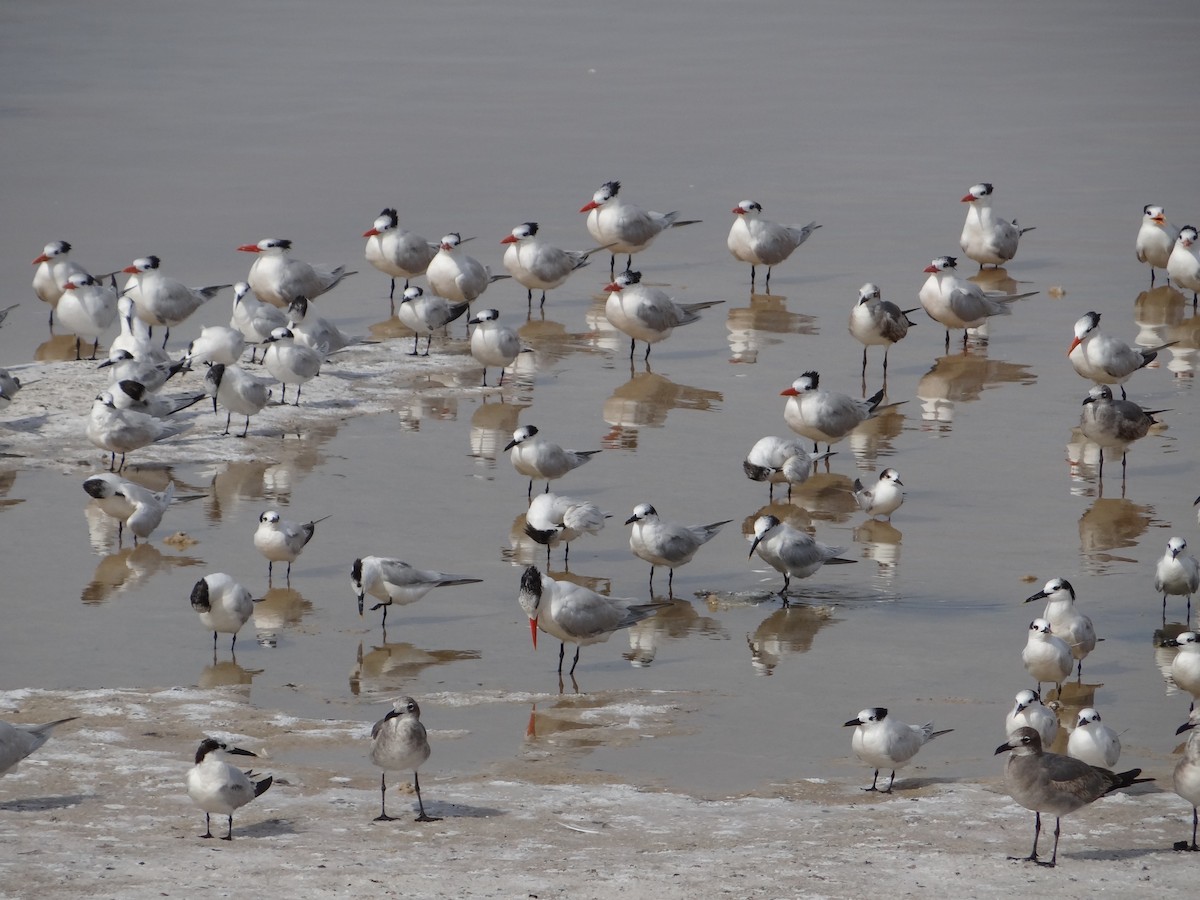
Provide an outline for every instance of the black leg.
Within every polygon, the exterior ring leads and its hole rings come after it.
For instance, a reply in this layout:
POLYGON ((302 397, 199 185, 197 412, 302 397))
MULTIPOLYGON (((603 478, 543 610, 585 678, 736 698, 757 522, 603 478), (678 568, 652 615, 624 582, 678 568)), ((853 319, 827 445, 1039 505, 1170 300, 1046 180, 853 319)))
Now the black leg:
POLYGON ((414 786, 417 794, 419 807, 419 815, 415 821, 420 822, 433 822, 442 820, 438 817, 433 817, 428 815, 423 808, 423 802, 421 796, 418 773, 414 770, 414 786))
POLYGON ((206 833, 200 836, 202 838, 210 839, 214 836, 211 834, 210 819, 210 814, 206 812, 206 833))
POLYGON ((381 773, 381 813, 372 821, 392 821, 395 819, 386 814, 386 772, 381 773))
POLYGON ((874 772, 873 780, 871 786, 863 789, 865 791, 870 792, 874 791, 878 791, 877 782, 879 771, 877 768, 874 772))
POLYGON ((572 666, 568 674, 573 677, 574 671, 578 663, 581 647, 582 646, 577 644, 573 662, 572 666))
POLYGON ((892 770, 887 788, 882 792, 888 794, 892 793, 895 775, 895 770, 892 770))
POLYGON ((558 673, 561 677, 561 671, 565 654, 565 643, 560 643, 560 649, 559 658, 558 673))
POLYGON ((227 841, 232 841, 232 814, 228 818, 228 826, 227 835, 223 839, 227 841))

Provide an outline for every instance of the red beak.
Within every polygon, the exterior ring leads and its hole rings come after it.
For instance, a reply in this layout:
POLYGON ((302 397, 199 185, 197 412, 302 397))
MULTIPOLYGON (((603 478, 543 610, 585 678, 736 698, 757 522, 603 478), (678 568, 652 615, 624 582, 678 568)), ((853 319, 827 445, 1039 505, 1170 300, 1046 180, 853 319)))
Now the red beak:
POLYGON ((501 241, 502 245, 503 244, 517 243, 518 239, 515 235, 509 234, 508 236, 504 237, 501 241))
POLYGON ((1068 351, 1067 355, 1069 356, 1077 346, 1081 344, 1082 340, 1078 337, 1075 337, 1072 342, 1068 351))
POLYGON ((623 289, 621 285, 615 282, 612 282, 607 285, 604 290, 611 292, 619 292, 623 289))
POLYGON ((375 228, 372 228, 367 231, 363 233, 363 237, 377 236, 381 233, 375 228))
POLYGON ((238 251, 245 252, 249 252, 256 253, 261 252, 259 247, 255 244, 248 244, 237 247, 238 251))
POLYGON ((961 198, 961 202, 974 202, 977 198, 972 194, 969 193, 961 198))
POLYGON ((924 269, 923 272, 928 273, 935 273, 939 271, 937 267, 931 264, 924 269))
POLYGON ((50 257, 44 254, 41 255, 33 260, 32 264, 37 265, 49 261, 50 257))
POLYGON ((140 270, 136 266, 130 265, 121 270, 124 273, 135 274, 139 274, 140 270))
POLYGON ((530 619, 530 625, 533 647, 536 651, 537 643, 537 636, 538 632, 536 619, 530 619))
POLYGON ((591 201, 580 209, 580 213, 585 213, 590 211, 599 207, 600 204, 594 201, 591 201))
POLYGON ((731 211, 733 214, 742 215, 745 213, 745 210, 739 206, 735 206, 731 211))
POLYGON ((781 396, 797 396, 800 394, 793 386, 781 391, 781 396))

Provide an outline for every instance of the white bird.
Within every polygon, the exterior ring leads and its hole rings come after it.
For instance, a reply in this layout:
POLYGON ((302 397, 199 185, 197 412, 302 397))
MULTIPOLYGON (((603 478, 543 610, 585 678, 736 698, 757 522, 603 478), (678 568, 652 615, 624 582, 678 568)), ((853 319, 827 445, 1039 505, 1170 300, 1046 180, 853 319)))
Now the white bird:
POLYGON ((1022 690, 1015 695, 1015 706, 1006 717, 1005 733, 1010 736, 1019 728, 1025 726, 1034 728, 1039 734, 1045 747, 1052 745, 1059 731, 1059 724, 1056 712, 1043 704, 1039 692, 1031 690, 1022 690))
POLYGON ((1200 589, 1200 564, 1194 556, 1184 553, 1188 545, 1184 538, 1176 536, 1168 540, 1165 554, 1157 561, 1155 576, 1155 591, 1163 593, 1163 622, 1166 622, 1166 605, 1168 595, 1183 595, 1187 597, 1187 611, 1184 622, 1190 621, 1191 596, 1200 589))
POLYGON ((1020 859, 1054 867, 1056 863, 1061 817, 1088 805, 1109 792, 1151 779, 1137 779, 1142 769, 1135 769, 1119 774, 1093 766, 1068 756, 1044 751, 1040 737, 1035 729, 1023 726, 1010 736, 1009 741, 997 747, 995 754, 1012 751, 1005 768, 1006 787, 1012 799, 1022 807, 1035 811, 1035 839, 1030 855, 1020 859), (1040 815, 1043 811, 1056 816, 1054 849, 1049 863, 1041 862, 1036 851, 1041 829, 1040 815))
POLYGON ((247 437, 250 417, 257 414, 267 405, 271 396, 270 383, 252 375, 239 366, 216 364, 207 369, 204 377, 205 389, 214 399, 214 409, 217 404, 227 409, 227 419, 224 434, 228 434, 232 414, 236 413, 246 417, 245 427, 239 437, 247 437))
POLYGON ((414 332, 414 345, 410 355, 416 355, 420 336, 424 335, 428 338, 424 355, 428 356, 431 344, 432 334, 464 314, 469 309, 469 303, 465 302, 452 303, 441 296, 435 294, 427 295, 420 286, 410 286, 403 291, 402 299, 396 310, 397 316, 404 325, 414 332))
POLYGON ((117 303, 120 334, 112 340, 109 346, 110 357, 118 351, 124 350, 132 357, 148 363, 169 363, 174 362, 167 352, 158 344, 151 340, 149 327, 137 317, 135 300, 123 294, 118 297, 117 303))
MULTIPOLYGON (((1177 341, 1170 342, 1146 349, 1135 348, 1099 330, 1101 314, 1090 310, 1074 323, 1074 336, 1068 351, 1068 356, 1073 367, 1079 375, 1098 384, 1123 385, 1133 373, 1148 365, 1157 357, 1158 351, 1174 345, 1177 341)), ((1122 386, 1122 399, 1126 397, 1122 386)))
POLYGON ((162 274, 159 270, 161 261, 156 255, 136 259, 122 271, 131 275, 123 292, 134 298, 136 315, 150 327, 165 326, 166 331, 162 345, 165 347, 171 327, 181 324, 206 302, 216 296, 218 292, 232 285, 224 284, 191 288, 179 281, 162 274))
POLYGON ((750 480, 759 482, 767 481, 769 485, 769 500, 773 499, 773 485, 784 483, 788 484, 788 499, 790 502, 793 487, 804 484, 811 475, 813 464, 834 454, 830 451, 810 455, 806 449, 805 442, 798 438, 787 438, 772 436, 766 436, 756 441, 743 462, 743 471, 750 480))
POLYGON ((315 525, 331 517, 325 516, 305 523, 283 520, 276 510, 267 510, 262 513, 253 539, 255 547, 269 561, 268 576, 270 582, 274 562, 288 562, 287 578, 290 585, 290 571, 292 563, 298 558, 315 533, 315 525))
POLYGON ((69 242, 60 240, 48 243, 38 257, 34 259, 32 264, 37 266, 32 284, 36 295, 51 307, 49 321, 53 328, 53 316, 66 282, 71 278, 76 276, 83 278, 89 275, 85 268, 68 257, 73 247, 69 242))
POLYGON ((1178 734, 1191 730, 1183 755, 1173 770, 1173 787, 1176 793, 1193 806, 1193 829, 1190 845, 1186 840, 1174 843, 1174 850, 1200 851, 1200 847, 1197 843, 1197 829, 1200 824, 1200 813, 1197 809, 1200 805, 1200 730, 1196 730, 1200 723, 1200 710, 1193 710, 1188 721, 1176 729, 1178 734))
POLYGON ((116 320, 118 312, 117 292, 114 288, 101 284, 93 276, 76 274, 66 280, 55 310, 60 323, 68 332, 76 335, 76 359, 81 359, 80 350, 81 340, 88 339, 94 343, 91 359, 95 360, 100 336, 109 329, 116 320))
POLYGON ((1189 225, 1181 228, 1167 263, 1167 272, 1170 281, 1179 289, 1193 291, 1193 308, 1197 306, 1197 292, 1200 292, 1200 247, 1197 229, 1193 226, 1189 225))
POLYGON ((999 267, 1016 256, 1019 238, 1034 227, 1021 228, 1015 219, 1010 222, 996 215, 992 208, 993 185, 989 183, 980 183, 972 186, 961 201, 970 204, 960 239, 960 245, 965 255, 980 264, 980 269, 987 263, 999 267))
POLYGON ((195 765, 187 772, 186 783, 189 798, 206 813, 206 832, 201 838, 212 838, 210 819, 211 814, 226 815, 228 819, 228 831, 223 840, 232 840, 232 821, 233 813, 270 788, 273 782, 273 776, 255 782, 256 774, 245 772, 216 757, 219 753, 256 757, 252 752, 208 738, 200 743, 195 756, 195 765))
POLYGON ((755 281, 755 267, 759 265, 768 266, 764 289, 769 294, 769 282, 772 268, 785 260, 821 226, 814 222, 804 225, 785 225, 761 218, 762 207, 757 201, 740 201, 732 210, 735 218, 727 238, 727 247, 735 258, 751 265, 751 286, 753 292, 755 281))
POLYGON ((649 357, 652 344, 667 338, 676 327, 693 323, 701 319, 697 312, 725 302, 720 300, 679 304, 664 291, 640 284, 642 273, 626 270, 605 287, 609 294, 605 306, 605 318, 618 330, 631 337, 630 356, 632 360, 637 339, 647 343, 645 358, 649 357))
POLYGON ((313 313, 311 305, 305 296, 297 296, 287 305, 288 317, 287 328, 292 331, 297 342, 327 356, 358 342, 362 339, 346 335, 332 322, 313 313))
POLYGON ((550 548, 561 542, 564 546, 564 561, 569 558, 569 543, 584 534, 597 534, 603 529, 605 522, 612 514, 601 510, 595 503, 553 493, 547 492, 533 498, 526 513, 524 530, 526 535, 536 542, 547 547, 547 561, 549 560, 550 548))
POLYGON ((298 295, 313 300, 337 286, 345 278, 356 273, 346 271, 344 266, 329 267, 315 266, 289 256, 293 242, 283 239, 263 239, 256 243, 239 246, 238 251, 257 254, 246 279, 258 299, 279 307, 285 307, 298 295))
POLYGON ((828 448, 845 437, 862 422, 897 404, 880 407, 885 393, 883 388, 867 399, 857 399, 850 396, 820 388, 819 373, 815 371, 806 371, 780 394, 790 398, 785 405, 784 416, 786 422, 793 431, 813 441, 815 453, 819 442, 825 442, 828 448))
POLYGON ((788 603, 787 591, 792 577, 807 578, 827 563, 832 564, 849 564, 857 561, 838 557, 847 548, 829 546, 796 529, 772 515, 762 515, 755 520, 753 537, 748 558, 757 550, 761 559, 784 576, 784 584, 779 593, 786 607, 788 603))
POLYGON ((1200 635, 1194 632, 1188 631, 1178 635, 1172 640, 1164 641, 1164 646, 1174 646, 1179 648, 1171 664, 1171 678, 1179 689, 1190 694, 1192 698, 1192 709, 1195 705, 1195 700, 1200 698, 1200 635))
POLYGON ((120 489, 127 481, 115 473, 105 472, 90 476, 81 484, 86 493, 94 499, 96 505, 105 515, 118 521, 118 539, 120 542, 126 520, 131 516, 134 510, 134 505, 120 489))
POLYGON ((1089 391, 1089 395, 1083 400, 1079 429, 1085 437, 1100 447, 1099 477, 1103 475, 1104 449, 1120 450, 1122 455, 1122 477, 1124 481, 1127 447, 1133 442, 1145 436, 1157 421, 1153 416, 1166 410, 1146 410, 1130 400, 1115 400, 1108 385, 1095 385, 1089 391))
MULTIPOLYGON (((230 325, 240 331, 246 341, 256 345, 265 343, 275 329, 288 326, 288 315, 278 307, 257 298, 250 291, 250 285, 243 281, 234 284, 234 298, 230 325)), ((256 348, 252 348, 252 357, 251 362, 255 362, 256 348)))
POLYGON ((470 303, 480 296, 492 282, 511 276, 505 275, 492 275, 490 268, 460 250, 460 245, 464 242, 460 234, 452 232, 442 237, 438 252, 430 262, 425 274, 433 293, 456 303, 470 303))
POLYGON ((522 575, 518 600, 529 619, 533 646, 536 651, 538 629, 561 641, 558 671, 560 675, 565 654, 565 643, 576 644, 574 661, 568 674, 572 675, 579 660, 579 653, 582 646, 606 641, 615 631, 629 627, 673 605, 666 601, 644 602, 637 598, 615 598, 604 596, 573 582, 556 580, 542 573, 534 566, 527 566, 522 575))
POLYGON ((367 240, 364 257, 376 268, 391 277, 389 299, 392 303, 390 312, 395 313, 394 294, 396 278, 404 278, 404 289, 409 288, 409 279, 423 274, 438 250, 438 246, 422 237, 399 227, 397 209, 385 208, 375 220, 373 226, 362 234, 367 240))
POLYGON ((212 573, 196 581, 190 596, 191 607, 199 614, 200 623, 213 632, 213 652, 216 657, 218 633, 232 634, 231 653, 235 652, 237 634, 252 615, 254 600, 248 590, 226 573, 212 573))
POLYGON ((856 727, 852 739, 852 749, 856 756, 875 770, 872 785, 864 790, 878 792, 877 781, 880 771, 890 769, 891 775, 887 788, 881 793, 891 793, 896 771, 909 763, 926 743, 941 735, 948 733, 954 729, 934 731, 932 722, 921 726, 910 725, 889 717, 887 708, 878 707, 861 710, 857 717, 844 723, 844 727, 856 727))
POLYGON ((111 349, 108 358, 99 364, 96 368, 111 368, 111 382, 130 381, 141 383, 149 391, 156 391, 163 387, 169 379, 182 372, 188 371, 188 366, 185 360, 177 362, 170 360, 161 362, 135 357, 127 349, 111 349))
POLYGON ((1067 746, 1067 755, 1096 767, 1110 770, 1114 768, 1120 757, 1121 745, 1118 735, 1113 729, 1102 723, 1100 715, 1094 708, 1088 707, 1080 711, 1075 729, 1070 734, 1067 746))
POLYGON ((131 380, 121 380, 112 385, 109 392, 113 394, 115 406, 119 409, 130 409, 159 418, 164 418, 194 405, 205 397, 204 393, 183 394, 171 396, 163 396, 151 391, 142 383, 131 380))
POLYGON ((646 502, 636 505, 625 524, 632 525, 629 546, 634 555, 650 563, 650 592, 653 597, 653 577, 655 566, 669 567, 668 595, 673 597, 673 577, 674 569, 690 562, 700 547, 712 539, 729 520, 725 520, 705 525, 686 525, 662 520, 654 507, 646 502))
POLYGON ((1178 237, 1179 230, 1166 221, 1164 207, 1155 205, 1145 205, 1143 212, 1143 218, 1136 238, 1135 249, 1137 260, 1151 267, 1151 287, 1153 287, 1156 267, 1165 270, 1178 237))
POLYGON ((627 253, 627 269, 631 267, 632 255, 646 249, 660 233, 667 229, 696 223, 700 220, 679 221, 677 210, 665 214, 643 209, 618 197, 621 186, 619 180, 604 183, 593 195, 593 199, 579 210, 587 214, 586 225, 596 243, 611 250, 610 274, 615 273, 616 254, 627 253))
POLYGON ((572 272, 589 264, 589 255, 605 248, 597 248, 587 251, 569 251, 560 249, 537 237, 539 228, 537 222, 525 222, 512 229, 511 233, 500 241, 507 246, 503 258, 503 264, 514 279, 527 289, 527 299, 530 310, 534 290, 541 290, 540 306, 544 308, 546 291, 559 287, 564 284, 572 272))
POLYGON ((510 452, 511 463, 518 473, 531 479, 528 494, 532 498, 533 479, 546 480, 546 492, 549 492, 549 482, 559 478, 589 461, 599 450, 578 451, 564 448, 539 436, 538 427, 527 425, 514 430, 512 439, 503 449, 510 452))
POLYGON ((1033 602, 1045 598, 1047 602, 1042 618, 1050 623, 1052 633, 1067 643, 1074 659, 1078 661, 1079 673, 1081 677, 1082 661, 1096 647, 1097 639, 1091 618, 1079 612, 1075 604, 1075 592, 1070 582, 1065 579, 1056 577, 1046 582, 1043 589, 1027 598, 1024 602, 1033 602))
POLYGON ((1055 684, 1061 695, 1061 685, 1074 667, 1074 663, 1070 647, 1063 639, 1052 633, 1050 622, 1043 618, 1037 618, 1032 621, 1029 627, 1026 645, 1022 652, 1023 663, 1028 673, 1036 680, 1039 693, 1043 682, 1050 682, 1055 684))
POLYGON ((205 363, 231 365, 237 364, 243 353, 246 339, 240 330, 230 326, 218 325, 203 327, 199 337, 189 343, 184 358, 189 365, 205 363))
POLYGON ((352 586, 357 598, 359 614, 363 616, 365 597, 367 593, 381 601, 371 607, 371 611, 383 610, 382 624, 386 627, 386 616, 391 605, 401 606, 410 604, 419 600, 436 587, 457 586, 481 582, 480 578, 449 574, 432 570, 421 570, 399 559, 373 556, 354 559, 351 571, 352 586))
POLYGON ((261 361, 273 378, 282 383, 280 404, 286 403, 286 389, 288 384, 296 384, 296 397, 293 405, 298 406, 303 385, 318 375, 325 356, 324 348, 315 349, 296 342, 293 332, 286 328, 276 328, 266 342, 268 345, 261 361))
POLYGON ((1007 295, 985 293, 977 283, 959 277, 955 271, 956 261, 955 257, 943 256, 934 259, 923 271, 930 274, 918 294, 922 306, 930 317, 947 328, 945 344, 948 350, 950 329, 964 329, 964 347, 969 337, 965 329, 977 328, 985 323, 989 317, 1011 314, 1011 302, 1039 293, 1035 291, 1021 294, 1007 295))
POLYGON ((27 725, 13 724, 0 720, 0 778, 15 769, 19 763, 46 743, 54 728, 77 718, 73 716, 38 725, 27 725))
POLYGON ((857 505, 872 518, 883 516, 890 521, 891 514, 903 504, 905 495, 899 472, 893 468, 887 468, 880 473, 877 483, 867 488, 858 477, 854 482, 854 495, 857 505))
POLYGON ((516 329, 498 323, 499 311, 495 309, 486 309, 479 312, 468 320, 468 324, 478 326, 472 331, 470 345, 472 357, 483 366, 483 386, 487 386, 486 372, 488 366, 500 367, 501 371, 498 386, 502 386, 506 367, 515 361, 517 357, 522 351, 522 342, 516 329))
POLYGON ((431 752, 426 729, 420 720, 420 708, 412 697, 404 696, 394 701, 392 710, 372 727, 371 762, 384 770, 381 774, 381 814, 373 821, 394 821, 386 812, 386 771, 391 770, 412 770, 419 808, 419 814, 415 821, 422 822, 441 821, 438 817, 429 816, 424 809, 420 790, 418 769, 429 757, 431 752))
POLYGON ((156 442, 168 439, 189 429, 191 424, 168 424, 152 416, 132 410, 117 408, 112 393, 106 391, 99 394, 93 403, 86 427, 86 435, 95 446, 112 454, 110 470, 120 471, 124 467, 126 454, 156 442), (116 453, 121 453, 121 465, 116 467, 116 453))
POLYGON ((123 479, 112 473, 103 473, 89 477, 83 483, 84 491, 97 500, 100 507, 110 517, 118 519, 121 527, 128 527, 135 537, 135 545, 138 538, 147 539, 161 522, 166 510, 174 499, 174 482, 170 482, 163 492, 154 492, 139 484, 123 479))
POLYGON ((903 310, 892 302, 881 299, 880 288, 873 283, 866 283, 859 290, 859 298, 851 310, 848 329, 852 336, 864 345, 862 369, 864 380, 867 363, 867 351, 870 346, 885 346, 883 368, 886 377, 888 354, 891 346, 905 337, 910 327, 916 324, 908 318, 908 313, 915 312, 919 307, 903 310))

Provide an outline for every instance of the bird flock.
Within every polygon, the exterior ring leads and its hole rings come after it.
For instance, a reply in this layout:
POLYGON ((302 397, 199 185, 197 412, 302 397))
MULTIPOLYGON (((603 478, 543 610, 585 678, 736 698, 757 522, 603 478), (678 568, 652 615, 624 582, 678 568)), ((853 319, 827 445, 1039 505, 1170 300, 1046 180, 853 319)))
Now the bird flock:
MULTIPOLYGON (((313 302, 356 272, 308 263, 291 256, 291 240, 265 239, 236 248, 255 257, 245 281, 190 287, 164 273, 159 256, 147 255, 116 271, 94 276, 74 260, 69 242, 52 241, 35 260, 34 292, 50 309, 50 325, 75 336, 75 356, 82 360, 88 343, 95 361, 103 336, 119 328, 100 367, 111 369, 112 383, 94 399, 84 430, 91 443, 110 455, 109 471, 90 475, 82 485, 102 511, 139 540, 149 539, 177 498, 172 484, 157 493, 121 476, 126 455, 197 427, 171 418, 206 398, 227 412, 225 436, 235 414, 246 419, 239 438, 273 398, 299 406, 304 385, 319 375, 329 357, 362 342, 316 314, 313 302), (185 326, 227 287, 234 292, 230 324, 204 325, 177 359, 165 353, 171 330, 185 326), (203 367, 203 390, 171 395, 166 385, 203 367)), ((541 237, 537 221, 522 222, 501 239, 503 275, 466 253, 461 232, 432 241, 401 228, 397 209, 385 208, 366 232, 365 260, 390 278, 390 312, 413 334, 412 356, 465 316, 471 355, 484 371, 500 368, 496 388, 527 346, 496 308, 471 308, 496 281, 510 278, 526 289, 527 313, 600 252, 611 254, 604 317, 649 359, 652 348, 723 300, 681 303, 646 282, 632 264, 662 233, 697 222, 635 206, 610 180, 582 208, 594 247, 564 251, 541 237)), ((1044 612, 1030 622, 1021 661, 1035 688, 1020 690, 1005 723, 1006 787, 1015 802, 1035 812, 1035 838, 1029 861, 1056 864, 1060 817, 1143 780, 1138 769, 1114 773, 1122 750, 1119 736, 1091 706, 1060 723, 1064 684, 1097 647, 1097 634, 1068 581, 1055 577, 1024 602, 1047 601, 1044 612), (1037 853, 1043 812, 1057 819, 1049 863, 1037 853), (1069 732, 1062 756, 1048 749, 1069 732)), ((946 332, 963 331, 963 346, 985 341, 990 318, 1013 315, 1018 302, 1037 293, 993 293, 958 274, 958 257, 938 256, 925 267, 917 305, 904 310, 868 281, 850 309, 848 332, 861 344, 864 396, 869 347, 883 347, 884 388, 861 398, 827 389, 816 371, 805 371, 784 390, 783 422, 797 437, 763 436, 742 462, 746 477, 793 494, 860 424, 907 401, 885 402, 888 353, 918 323, 909 317, 921 309, 946 332)), ((665 520, 651 503, 639 502, 627 519, 630 552, 650 565, 649 599, 610 597, 527 565, 516 591, 536 649, 539 630, 559 640, 559 679, 568 643, 575 645, 572 677, 582 649, 673 606, 674 570, 689 563, 731 520, 694 525, 665 520), (654 596, 654 569, 668 568, 666 598, 654 596)), ((1092 385, 1082 403, 1079 430, 1099 447, 1102 484, 1104 450, 1121 455, 1123 481, 1128 447, 1151 431, 1166 410, 1147 410, 1127 398, 1125 386, 1169 344, 1140 349, 1100 331, 1100 314, 1090 310, 1076 322, 1067 355, 1074 370, 1092 385)), ((514 470, 529 480, 523 533, 550 552, 585 536, 597 537, 613 513, 549 489, 602 451, 565 449, 533 425, 522 425, 505 447, 514 470)), ((1193 700, 1179 733, 1193 731, 1174 773, 1174 788, 1193 808, 1193 835, 1175 849, 1200 850, 1196 843, 1200 786, 1200 638, 1186 627, 1166 637, 1168 598, 1187 597, 1186 624, 1191 622, 1191 596, 1200 586, 1200 566, 1177 535, 1155 567, 1154 591, 1162 594, 1163 646, 1178 648, 1170 667, 1171 680, 1193 700)), ((226 839, 231 839, 233 814, 273 785, 225 760, 252 752, 205 737, 186 779, 187 794, 205 814, 208 839, 212 813, 228 817, 226 839)), ((882 707, 868 707, 851 720, 853 753, 875 772, 869 790, 891 794, 896 775, 929 741, 950 731, 904 724, 882 707)), ((748 551, 784 577, 778 598, 789 605, 792 580, 808 578, 824 566, 853 563, 844 552, 770 513, 754 520, 748 551)), ((363 555, 350 566, 360 617, 370 594, 385 626, 389 608, 417 602, 435 587, 464 586, 481 579, 420 568, 400 559, 363 555)), ((815 235, 820 224, 784 225, 764 219, 761 203, 745 199, 736 204, 726 246, 735 259, 750 266, 752 293, 762 266, 768 292, 772 272, 815 235)), ((380 821, 386 821, 386 772, 412 771, 420 822, 438 821, 425 812, 417 771, 431 755, 417 700, 401 696, 371 730, 370 760, 382 769, 380 821)), ((1200 253, 1196 227, 1173 228, 1160 206, 1147 205, 1135 241, 1136 257, 1181 290, 1200 291, 1200 253)), ((968 211, 958 246, 980 268, 1011 263, 1029 229, 994 212, 992 183, 978 183, 961 198, 968 211)), ((219 571, 196 581, 189 599, 217 654, 218 635, 229 634, 231 654, 257 599, 230 575, 219 571)), ((268 562, 268 585, 279 562, 291 569, 327 516, 300 523, 267 509, 260 516, 252 543, 268 562)), ((900 472, 889 466, 870 485, 855 479, 852 499, 867 516, 889 520, 906 500, 900 472)), ((36 726, 0 724, 0 775, 41 746, 63 720, 36 726)), ((15 401, 21 381, 0 369, 0 410, 15 401)))

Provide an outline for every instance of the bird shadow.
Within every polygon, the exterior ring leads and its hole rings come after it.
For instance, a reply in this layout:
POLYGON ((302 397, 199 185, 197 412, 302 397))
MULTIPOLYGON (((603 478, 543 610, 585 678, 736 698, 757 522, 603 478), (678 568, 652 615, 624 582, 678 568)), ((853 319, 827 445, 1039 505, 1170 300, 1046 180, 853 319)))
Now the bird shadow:
POLYGON ((23 812, 37 812, 67 808, 79 805, 86 799, 83 794, 72 795, 37 797, 28 797, 0 803, 0 811, 23 812))
POLYGON ((294 835, 299 833, 295 824, 290 820, 278 818, 271 818, 241 828, 235 824, 235 838, 240 837, 271 837, 285 835, 294 835))
POLYGON ((435 804, 429 806, 431 813, 436 813, 445 818, 476 818, 481 819, 502 816, 510 814, 505 810, 480 806, 472 806, 454 803, 435 804))

